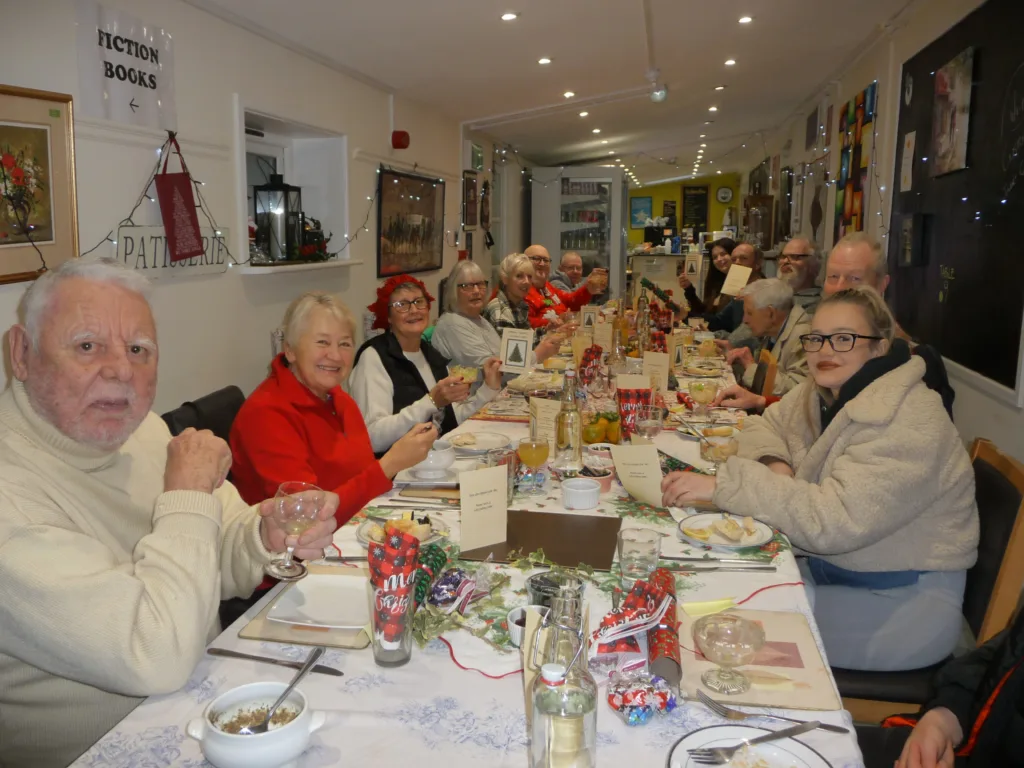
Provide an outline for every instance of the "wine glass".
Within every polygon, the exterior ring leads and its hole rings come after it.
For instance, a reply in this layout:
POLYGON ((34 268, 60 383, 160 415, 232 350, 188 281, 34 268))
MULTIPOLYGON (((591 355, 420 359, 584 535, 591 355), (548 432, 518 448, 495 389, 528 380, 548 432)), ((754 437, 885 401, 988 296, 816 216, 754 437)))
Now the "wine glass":
MULTIPOLYGON (((290 537, 295 537, 296 542, 304 532, 315 525, 326 500, 326 493, 316 486, 305 482, 291 481, 280 484, 276 494, 273 518, 290 537)), ((305 565, 293 559, 295 543, 287 546, 285 557, 274 559, 264 567, 264 571, 270 576, 282 581, 295 581, 307 576, 307 569, 305 565)))
POLYGON ((522 491, 523 495, 532 496, 543 495, 543 490, 539 482, 539 470, 547 461, 549 453, 549 442, 545 439, 539 439, 532 436, 520 439, 517 451, 521 461, 532 470, 533 478, 532 488, 522 491))
POLYGON ((706 417, 708 412, 708 407, 715 399, 720 389, 721 382, 716 379, 691 379, 688 384, 688 391, 695 404, 695 415, 702 417, 706 417))
POLYGON ((730 613, 719 613, 703 617, 694 624, 693 631, 697 645, 703 656, 719 666, 703 673, 700 680, 713 691, 727 695, 741 694, 749 689, 750 681, 735 668, 750 663, 765 642, 765 634, 760 624, 730 613))

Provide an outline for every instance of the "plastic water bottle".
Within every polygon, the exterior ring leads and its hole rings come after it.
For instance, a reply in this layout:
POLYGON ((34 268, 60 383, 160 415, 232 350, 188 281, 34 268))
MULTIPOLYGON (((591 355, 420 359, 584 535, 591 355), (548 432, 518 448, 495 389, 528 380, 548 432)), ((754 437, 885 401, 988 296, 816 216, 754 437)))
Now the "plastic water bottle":
POLYGON ((556 663, 546 663, 541 668, 541 672, 534 684, 532 694, 533 707, 532 732, 530 747, 530 768, 594 768, 596 764, 597 687, 589 672, 582 671, 567 678, 566 666, 556 663))

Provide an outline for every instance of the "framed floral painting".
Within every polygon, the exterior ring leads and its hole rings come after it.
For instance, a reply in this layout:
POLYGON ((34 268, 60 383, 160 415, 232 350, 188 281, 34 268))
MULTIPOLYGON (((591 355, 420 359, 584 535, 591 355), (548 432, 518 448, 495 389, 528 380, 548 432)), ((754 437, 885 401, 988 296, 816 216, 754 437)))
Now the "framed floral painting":
POLYGON ((77 206, 75 176, 72 97, 64 94, 0 85, 0 284, 35 279, 43 269, 52 269, 78 254, 77 206))

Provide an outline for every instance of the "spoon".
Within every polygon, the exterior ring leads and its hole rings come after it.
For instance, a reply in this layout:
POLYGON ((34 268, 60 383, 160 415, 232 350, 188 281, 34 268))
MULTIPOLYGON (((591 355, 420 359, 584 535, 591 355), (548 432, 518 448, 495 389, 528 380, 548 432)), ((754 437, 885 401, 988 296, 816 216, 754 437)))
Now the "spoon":
POLYGON ((311 653, 305 662, 284 691, 271 707, 262 723, 241 728, 239 732, 240 735, 258 735, 268 732, 270 722, 277 710, 285 701, 295 687, 313 668, 318 660, 322 657, 326 650, 325 646, 318 646, 311 653))

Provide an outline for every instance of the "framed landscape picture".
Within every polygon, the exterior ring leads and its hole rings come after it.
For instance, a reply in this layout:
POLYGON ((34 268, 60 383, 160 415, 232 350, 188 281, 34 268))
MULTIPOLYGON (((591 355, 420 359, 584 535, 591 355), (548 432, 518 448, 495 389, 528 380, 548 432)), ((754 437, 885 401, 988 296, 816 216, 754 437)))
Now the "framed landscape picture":
POLYGON ((444 207, 445 185, 440 179, 393 171, 382 166, 378 175, 377 215, 378 235, 377 277, 385 277, 405 273, 413 273, 437 270, 442 267, 444 242, 444 207))
POLYGON ((43 268, 52 269, 78 255, 77 205, 75 179, 72 96, 68 95, 0 85, 0 284, 35 279, 43 268))

